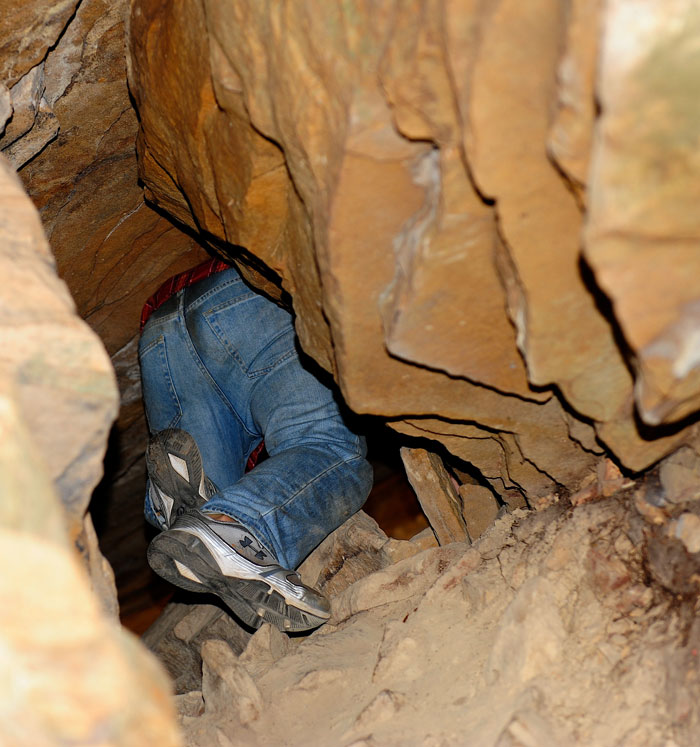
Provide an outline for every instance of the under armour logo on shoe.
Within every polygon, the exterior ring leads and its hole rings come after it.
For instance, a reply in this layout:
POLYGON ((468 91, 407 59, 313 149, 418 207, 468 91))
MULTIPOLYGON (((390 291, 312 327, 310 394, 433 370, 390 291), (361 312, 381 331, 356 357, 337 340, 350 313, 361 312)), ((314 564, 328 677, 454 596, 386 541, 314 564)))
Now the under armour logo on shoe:
MULTIPOLYGON (((253 542, 250 537, 246 536, 245 535, 244 539, 239 541, 239 543, 243 548, 247 548, 253 546, 253 542)), ((262 560, 268 555, 262 550, 260 550, 255 553, 255 557, 262 560)))

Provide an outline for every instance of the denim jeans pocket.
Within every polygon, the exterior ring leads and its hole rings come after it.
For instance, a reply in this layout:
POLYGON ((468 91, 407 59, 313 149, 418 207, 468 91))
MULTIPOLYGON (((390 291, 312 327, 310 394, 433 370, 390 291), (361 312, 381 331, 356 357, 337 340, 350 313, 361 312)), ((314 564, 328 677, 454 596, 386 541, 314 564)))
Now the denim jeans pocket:
POLYGON ((295 354, 294 333, 291 315, 268 300, 254 294, 249 294, 224 303, 204 313, 204 319, 215 336, 228 354, 251 380, 267 373, 277 365, 295 354))
POLYGON ((182 410, 173 381, 168 359, 165 339, 162 335, 153 341, 140 348, 139 353, 144 399, 148 403, 147 416, 149 427, 152 433, 177 425, 182 417, 182 410))

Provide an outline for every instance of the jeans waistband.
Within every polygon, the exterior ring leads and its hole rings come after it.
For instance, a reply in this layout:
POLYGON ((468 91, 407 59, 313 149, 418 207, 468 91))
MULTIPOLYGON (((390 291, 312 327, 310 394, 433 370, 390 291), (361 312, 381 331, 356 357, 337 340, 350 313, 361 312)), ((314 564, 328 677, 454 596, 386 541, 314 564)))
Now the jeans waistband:
POLYGON ((219 288, 229 285, 235 282, 242 282, 239 274, 235 268, 231 268, 217 273, 194 284, 183 289, 184 297, 184 305, 188 307, 194 304, 203 297, 208 295, 219 288))

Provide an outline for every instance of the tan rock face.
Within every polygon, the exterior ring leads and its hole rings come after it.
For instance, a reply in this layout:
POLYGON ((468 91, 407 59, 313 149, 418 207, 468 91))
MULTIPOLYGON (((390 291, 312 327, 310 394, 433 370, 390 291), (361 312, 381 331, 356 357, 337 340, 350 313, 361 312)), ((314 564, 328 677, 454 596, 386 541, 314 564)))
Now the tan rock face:
MULTIPOLYGON (((663 436, 641 425, 634 409, 634 376, 613 326, 616 322, 596 286, 603 260, 596 260, 594 220, 586 233, 595 276, 583 265, 581 236, 587 200, 594 218, 608 208, 597 176, 584 195, 594 126, 599 149, 611 117, 595 118, 595 76, 602 20, 612 29, 621 10, 574 2, 569 13, 558 0, 496 3, 417 1, 386 13, 362 4, 347 8, 301 3, 293 7, 200 0, 192 3, 137 0, 131 9, 130 80, 142 124, 139 135, 140 170, 149 196, 182 220, 243 248, 236 260, 252 266, 251 253, 267 264, 293 298, 302 346, 335 375, 351 408, 388 417, 399 431, 440 441, 454 455, 478 467, 503 498, 512 489, 531 497, 579 487, 605 447, 630 469, 641 470, 695 434, 686 428, 663 436)), ((634 117, 634 100, 615 95, 617 108, 634 117)), ((269 291, 275 289, 252 268, 248 277, 269 291)), ((648 377, 636 380, 638 402, 648 377)), ((638 270, 651 283, 654 275, 647 266, 638 270)), ((611 68, 610 79, 628 81, 611 68)))
POLYGON ((84 0, 79 3, 53 3, 50 14, 41 2, 22 3, 23 13, 8 21, 8 43, 21 29, 24 33, 22 65, 0 51, 0 62, 22 73, 23 78, 6 73, 11 116, 0 139, 0 148, 20 170, 20 175, 41 216, 57 261, 59 274, 66 281, 80 313, 99 334, 112 357, 118 356, 120 389, 124 398, 119 430, 126 432, 137 422, 141 424, 139 438, 122 438, 125 449, 121 461, 128 466, 143 448, 144 437, 135 358, 135 344, 141 305, 167 276, 192 266, 208 255, 193 240, 145 204, 138 182, 134 145, 138 125, 125 82, 124 38, 127 3, 84 0), (41 56, 29 56, 30 49, 44 50, 41 56))
POLYGON ((33 439, 45 462, 47 471, 66 509, 69 534, 75 539, 82 533, 84 516, 93 490, 101 476, 106 439, 117 409, 114 375, 105 351, 96 337, 76 315, 74 305, 65 286, 55 275, 55 266, 37 214, 8 163, 3 159, 0 163, 0 232, 2 236, 0 258, 4 280, 0 303, 0 322, 3 328, 3 345, 0 351, 0 374, 11 388, 22 418, 31 430, 33 439), (22 288, 22 295, 16 293, 16 288, 22 288))
POLYGON ((10 88, 26 73, 43 60, 48 49, 54 45, 81 0, 33 0, 29 2, 22 0, 8 0, 3 5, 3 12, 0 21, 0 79, 10 88))
MULTIPOLYGON (((0 65, 5 65, 7 94, 5 99, 0 88, 0 149, 12 161, 39 211, 54 252, 59 274, 66 282, 80 314, 100 336, 117 369, 121 408, 108 459, 111 482, 115 483, 109 497, 102 491, 93 504, 99 516, 109 509, 118 527, 119 541, 115 543, 125 559, 144 556, 142 517, 133 504, 141 501, 131 469, 142 456, 147 437, 142 408, 136 350, 140 310, 146 298, 171 274, 195 265, 208 255, 193 239, 145 204, 138 181, 135 147, 137 121, 127 91, 124 46, 127 1, 83 0, 79 3, 47 3, 35 0, 23 3, 11 18, 3 12, 0 24, 8 23, 8 44, 22 32, 20 56, 0 48, 0 65), (129 471, 130 481, 118 480, 129 471), (129 537, 136 538, 136 547, 131 547, 129 537)), ((79 542, 88 545, 88 533, 79 542)), ((66 440, 60 448, 70 448, 66 440)))
POLYGON ((117 401, 114 374, 105 351, 97 337, 79 317, 64 283, 56 277, 55 266, 36 211, 7 161, 0 157, 0 318, 3 344, 0 350, 0 432, 3 446, 0 456, 0 561, 4 569, 0 583, 0 660, 7 675, 0 689, 8 720, 2 737, 15 745, 94 742, 96 733, 105 744, 128 745, 144 739, 168 745, 177 744, 166 678, 157 663, 116 625, 116 597, 111 571, 99 552, 87 508, 91 493, 100 478, 108 431, 116 415, 117 401))
POLYGON ((84 0, 59 42, 44 61, 44 97, 62 128, 56 140, 21 171, 21 176, 42 217, 61 275, 70 287, 80 313, 101 336, 112 356, 137 334, 140 309, 147 296, 174 270, 190 266, 206 255, 192 240, 145 205, 137 181, 134 146, 137 124, 125 84, 124 37, 124 3, 110 3, 103 0, 84 0))
POLYGON ((695 195, 700 162, 697 152, 697 98, 691 93, 698 87, 697 44, 700 21, 695 3, 679 0, 661 8, 650 2, 610 2, 603 34, 600 87, 602 113, 597 125, 591 177, 591 196, 587 227, 586 255, 602 288, 609 296, 628 345, 632 348, 637 372, 635 395, 641 417, 651 425, 673 422, 699 409, 700 376, 697 336, 698 299, 700 294, 697 251, 698 221, 695 195))

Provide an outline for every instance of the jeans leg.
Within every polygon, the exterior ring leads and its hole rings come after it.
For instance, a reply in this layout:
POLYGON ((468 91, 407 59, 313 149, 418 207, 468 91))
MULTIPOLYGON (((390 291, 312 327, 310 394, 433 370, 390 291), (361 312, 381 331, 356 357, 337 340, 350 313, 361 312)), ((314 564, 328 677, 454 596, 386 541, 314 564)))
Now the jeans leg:
POLYGON ((251 399, 251 413, 264 434, 269 458, 209 501, 204 510, 223 512, 237 517, 274 550, 279 560, 287 567, 294 568, 331 532, 362 507, 372 485, 372 470, 365 458, 366 449, 363 439, 353 434, 344 423, 331 391, 303 368, 296 355, 276 367, 256 384, 251 399))
MULTIPOLYGON (((236 482, 243 474, 245 462, 250 451, 259 442, 259 436, 248 431, 199 360, 188 334, 184 320, 182 298, 173 299, 174 312, 157 315, 148 322, 140 341, 139 354, 144 402, 149 429, 152 434, 167 428, 180 428, 190 432, 201 451, 205 472, 217 486, 225 486, 236 482)), ((147 520, 156 527, 162 529, 153 511, 147 486, 144 512, 147 520)))
POLYGON ((346 428, 330 390, 303 368, 297 355, 291 316, 248 288, 233 271, 227 271, 180 294, 176 313, 156 313, 143 332, 141 351, 144 396, 151 432, 177 426, 190 432, 200 448, 206 473, 213 479, 220 491, 202 507, 205 512, 226 514, 246 525, 287 567, 294 568, 332 531, 363 505, 371 486, 371 468, 365 459, 364 441, 346 428), (263 435, 270 458, 244 476, 245 459, 263 435))

